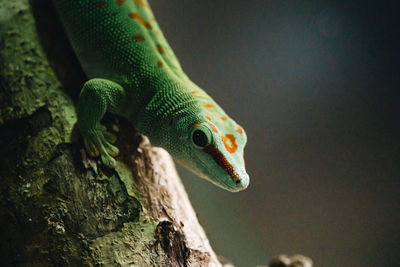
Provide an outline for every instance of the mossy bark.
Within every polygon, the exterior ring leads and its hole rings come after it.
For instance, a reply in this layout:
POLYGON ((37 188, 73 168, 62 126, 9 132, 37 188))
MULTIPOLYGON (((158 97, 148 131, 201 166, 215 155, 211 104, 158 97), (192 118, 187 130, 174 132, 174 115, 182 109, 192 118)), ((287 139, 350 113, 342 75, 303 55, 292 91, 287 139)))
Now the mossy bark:
POLYGON ((104 169, 98 161, 86 157, 76 126, 76 97, 85 78, 71 50, 52 6, 48 0, 38 1, 18 0, 12 1, 0 0, 0 234, 0 249, 2 266, 221 266, 198 222, 169 155, 163 150, 151 147, 147 139, 136 132, 125 119, 109 116, 104 123, 119 136, 117 146, 121 149, 116 170, 104 169))

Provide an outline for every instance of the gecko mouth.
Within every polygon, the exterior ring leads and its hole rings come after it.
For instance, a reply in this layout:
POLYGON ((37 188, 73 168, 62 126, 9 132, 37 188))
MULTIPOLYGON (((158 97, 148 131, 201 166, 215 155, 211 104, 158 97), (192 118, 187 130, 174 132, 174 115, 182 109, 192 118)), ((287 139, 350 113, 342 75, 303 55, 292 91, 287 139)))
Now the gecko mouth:
POLYGON ((239 176, 235 169, 234 168, 220 151, 212 145, 207 145, 207 146, 203 148, 203 151, 212 156, 212 157, 217 164, 227 172, 234 181, 239 181, 239 176))
MULTIPOLYGON (((222 179, 219 178, 222 178, 216 175, 213 175, 213 173, 209 166, 199 157, 197 155, 195 156, 204 168, 208 170, 209 175, 207 175, 207 176, 212 175, 212 177, 213 176, 214 179, 210 181, 220 186, 222 184, 227 188, 229 188, 229 191, 238 191, 238 188, 229 184, 222 179)), ((234 170, 232 165, 225 159, 226 161, 231 167, 232 172, 238 177, 236 178, 232 178, 232 176, 230 174, 231 179, 237 179, 238 182, 239 180, 239 183, 236 182, 236 184, 240 184, 239 176, 235 170, 234 170)), ((226 172, 226 169, 224 168, 217 162, 218 165, 221 166, 226 172)), ((215 160, 214 156, 213 159, 215 160)))

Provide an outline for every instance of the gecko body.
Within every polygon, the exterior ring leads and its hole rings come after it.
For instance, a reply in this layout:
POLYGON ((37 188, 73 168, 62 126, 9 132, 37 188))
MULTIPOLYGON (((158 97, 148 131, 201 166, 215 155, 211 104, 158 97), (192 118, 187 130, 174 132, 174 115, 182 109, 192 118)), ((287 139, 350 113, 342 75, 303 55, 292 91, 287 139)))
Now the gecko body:
POLYGON ((116 165, 115 157, 118 153, 118 149, 111 142, 113 138, 100 124, 103 115, 108 112, 126 117, 132 122, 138 131, 148 136, 153 145, 163 147, 180 163, 195 173, 222 188, 233 192, 245 189, 249 183, 249 177, 245 170, 243 152, 247 139, 246 134, 242 127, 227 116, 217 103, 187 77, 160 29, 146 0, 53 0, 59 15, 76 54, 89 80, 84 85, 80 94, 78 106, 78 124, 86 149, 91 156, 100 156, 103 163, 113 169, 116 165))

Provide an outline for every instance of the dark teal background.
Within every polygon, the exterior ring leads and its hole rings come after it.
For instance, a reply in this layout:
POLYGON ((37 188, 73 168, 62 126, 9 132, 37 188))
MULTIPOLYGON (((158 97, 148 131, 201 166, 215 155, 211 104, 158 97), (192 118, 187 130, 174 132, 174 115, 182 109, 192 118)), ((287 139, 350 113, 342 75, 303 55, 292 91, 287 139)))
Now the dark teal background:
POLYGON ((400 212, 399 77, 399 7, 392 1, 184 1, 150 1, 160 25, 188 75, 214 98, 230 115, 245 128, 248 136, 245 159, 252 182, 246 191, 239 193, 225 192, 185 171, 180 171, 189 195, 214 249, 239 266, 265 265, 272 256, 283 253, 300 253, 311 257, 317 266, 400 266, 400 212))

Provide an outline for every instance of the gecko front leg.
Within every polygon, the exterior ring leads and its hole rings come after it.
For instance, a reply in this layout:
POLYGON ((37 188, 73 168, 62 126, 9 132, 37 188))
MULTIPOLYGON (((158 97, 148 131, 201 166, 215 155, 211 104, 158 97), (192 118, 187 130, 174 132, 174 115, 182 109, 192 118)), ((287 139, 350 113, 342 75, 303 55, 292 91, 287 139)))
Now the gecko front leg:
POLYGON ((119 152, 118 148, 111 144, 116 138, 112 134, 107 132, 100 122, 106 111, 113 113, 117 113, 122 104, 125 94, 124 88, 115 82, 109 80, 95 78, 97 79, 92 79, 85 83, 79 96, 78 111, 78 125, 83 138, 85 147, 89 154, 91 156, 95 157, 100 156, 102 161, 108 168, 116 168, 116 161, 113 157, 117 156, 119 152))

